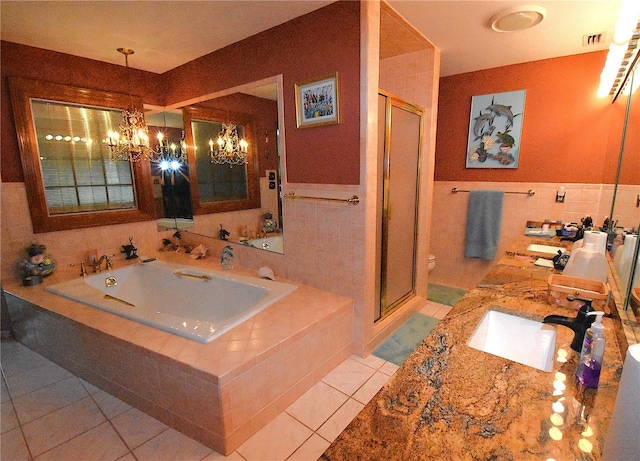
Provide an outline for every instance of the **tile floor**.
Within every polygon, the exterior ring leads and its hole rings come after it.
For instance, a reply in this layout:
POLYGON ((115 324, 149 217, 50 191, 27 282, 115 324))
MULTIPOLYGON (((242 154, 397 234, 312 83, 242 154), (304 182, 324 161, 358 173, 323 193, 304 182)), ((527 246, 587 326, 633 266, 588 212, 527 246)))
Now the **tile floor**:
MULTIPOLYGON (((372 355, 365 358, 351 356, 230 455, 226 457, 191 439, 68 372, 17 342, 3 339, 1 346, 1 432, 0 459, 7 461, 34 460, 38 461, 83 460, 157 461, 164 460, 232 460, 281 461, 316 460, 365 405, 397 370, 398 366, 372 355)), ((442 319, 452 308, 431 302, 420 312, 442 319)))

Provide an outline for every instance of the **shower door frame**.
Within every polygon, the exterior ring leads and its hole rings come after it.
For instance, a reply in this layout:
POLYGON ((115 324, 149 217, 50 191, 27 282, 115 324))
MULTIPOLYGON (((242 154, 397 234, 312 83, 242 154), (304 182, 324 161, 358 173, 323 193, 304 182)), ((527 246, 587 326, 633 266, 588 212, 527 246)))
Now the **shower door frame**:
POLYGON ((377 268, 379 289, 377 290, 379 297, 375 321, 380 321, 411 299, 416 296, 416 281, 420 191, 423 154, 422 143, 424 135, 424 126, 425 110, 417 105, 408 102, 390 93, 380 90, 378 95, 384 98, 384 137, 381 155, 382 156, 381 193, 380 201, 382 205, 382 215, 378 227, 378 234, 377 243, 379 254, 379 267, 377 268), (415 194, 413 240, 413 253, 411 261, 411 289, 387 305, 388 289, 387 290, 389 253, 390 242, 388 241, 390 220, 390 180, 393 161, 390 157, 392 144, 392 135, 393 123, 392 112, 394 107, 419 116, 419 122, 417 144, 417 157, 415 173, 415 194))

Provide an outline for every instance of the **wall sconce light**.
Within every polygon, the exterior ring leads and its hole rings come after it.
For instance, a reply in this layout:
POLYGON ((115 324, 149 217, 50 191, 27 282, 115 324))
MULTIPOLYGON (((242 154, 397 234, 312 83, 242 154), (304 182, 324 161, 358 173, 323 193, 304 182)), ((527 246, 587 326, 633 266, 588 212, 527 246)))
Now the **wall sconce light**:
MULTIPOLYGON (((614 102, 627 81, 630 72, 636 64, 638 56, 638 45, 640 37, 640 3, 636 0, 624 0, 615 26, 615 31, 601 76, 597 96, 602 98, 612 95, 614 102)), ((634 92, 633 88, 629 87, 630 92, 634 92)))
POLYGON ((564 203, 565 199, 566 191, 564 187, 560 187, 556 194, 556 198, 555 201, 559 203, 564 203))

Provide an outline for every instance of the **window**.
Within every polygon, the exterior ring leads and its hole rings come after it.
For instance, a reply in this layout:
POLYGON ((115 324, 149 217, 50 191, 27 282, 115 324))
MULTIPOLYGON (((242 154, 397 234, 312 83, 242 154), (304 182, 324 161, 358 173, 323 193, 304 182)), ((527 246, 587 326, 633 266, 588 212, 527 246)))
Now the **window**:
POLYGON ((134 164, 124 161, 111 162, 105 141, 108 131, 116 129, 122 120, 122 108, 131 103, 128 96, 23 79, 10 79, 10 87, 32 222, 35 233, 154 219, 149 163, 142 161, 134 164))

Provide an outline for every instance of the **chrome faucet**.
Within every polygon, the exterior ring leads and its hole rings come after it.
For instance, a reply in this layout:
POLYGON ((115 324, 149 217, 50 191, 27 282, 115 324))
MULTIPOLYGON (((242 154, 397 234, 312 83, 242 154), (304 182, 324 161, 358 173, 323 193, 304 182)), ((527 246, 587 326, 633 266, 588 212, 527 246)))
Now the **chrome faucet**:
POLYGON ((574 338, 571 344, 571 349, 577 352, 581 351, 586 331, 596 319, 593 315, 587 315, 587 313, 595 311, 591 304, 591 300, 584 300, 580 299, 578 300, 584 302, 576 317, 572 319, 566 316, 554 315, 550 315, 544 318, 542 323, 551 324, 556 324, 566 326, 574 331, 574 338))

